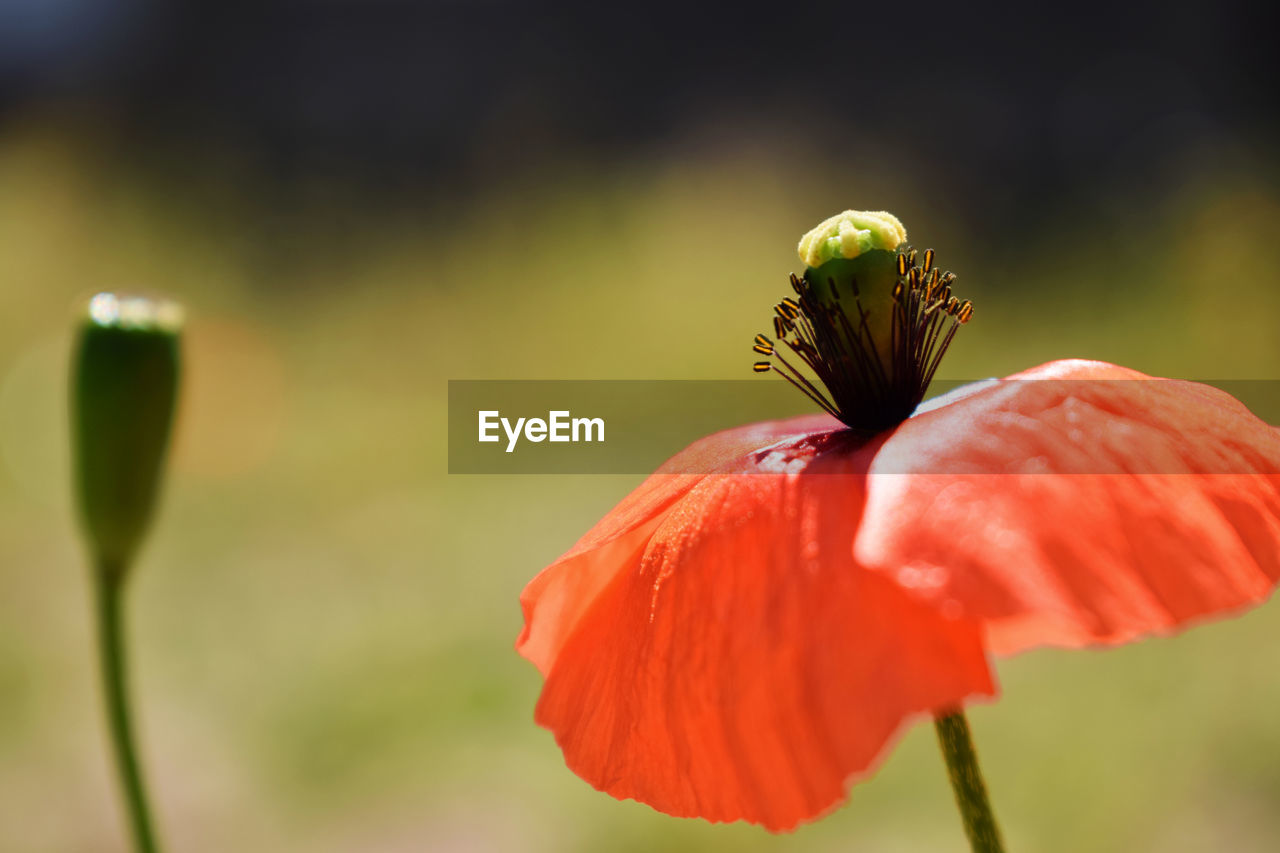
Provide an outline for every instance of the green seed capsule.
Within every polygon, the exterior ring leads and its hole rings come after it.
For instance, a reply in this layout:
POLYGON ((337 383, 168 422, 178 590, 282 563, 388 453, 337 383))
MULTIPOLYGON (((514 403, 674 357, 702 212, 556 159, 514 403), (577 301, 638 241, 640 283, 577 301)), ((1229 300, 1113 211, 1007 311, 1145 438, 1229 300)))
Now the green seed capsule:
POLYGON ((864 252, 851 259, 837 258, 826 261, 816 268, 810 267, 805 270, 804 277, 811 285, 815 301, 826 304, 844 312, 851 328, 857 330, 863 321, 883 364, 889 363, 892 335, 891 322, 893 314, 894 289, 899 281, 897 271, 899 255, 896 250, 875 249, 864 252))
POLYGON ((156 502, 175 410, 180 370, 181 307, 167 300, 103 293, 93 296, 79 331, 71 378, 71 407, 74 468, 81 521, 92 553, 102 571, 122 575, 140 546, 156 502))
POLYGON ((890 357, 893 292, 906 261, 898 250, 906 238, 906 230, 896 217, 887 212, 846 210, 821 222, 802 237, 798 246, 798 254, 806 266, 804 277, 811 286, 814 300, 841 309, 853 329, 858 329, 864 322, 882 364, 887 364, 890 357))

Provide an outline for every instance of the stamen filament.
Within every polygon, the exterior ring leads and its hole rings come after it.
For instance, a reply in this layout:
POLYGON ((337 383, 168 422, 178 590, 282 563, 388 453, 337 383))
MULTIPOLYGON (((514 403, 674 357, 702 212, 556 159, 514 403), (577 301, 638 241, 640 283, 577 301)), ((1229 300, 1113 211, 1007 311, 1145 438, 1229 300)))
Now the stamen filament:
POLYGON ((934 250, 926 250, 919 265, 916 250, 906 246, 896 252, 896 270, 890 266, 891 288, 885 289, 881 267, 835 267, 843 277, 812 278, 812 267, 805 277, 789 276, 796 298, 786 297, 774 306, 774 331, 778 343, 785 344, 813 374, 813 381, 784 357, 780 348, 766 336, 757 334, 752 351, 778 362, 756 362, 756 372, 768 372, 768 364, 813 401, 853 429, 869 432, 885 429, 907 418, 922 399, 958 329, 972 316, 972 304, 951 294, 955 275, 936 267, 934 250), (870 289, 859 282, 857 270, 871 269, 879 277, 870 289), (877 292, 892 305, 863 301, 877 292), (870 319, 874 313, 879 317, 874 326, 870 319))

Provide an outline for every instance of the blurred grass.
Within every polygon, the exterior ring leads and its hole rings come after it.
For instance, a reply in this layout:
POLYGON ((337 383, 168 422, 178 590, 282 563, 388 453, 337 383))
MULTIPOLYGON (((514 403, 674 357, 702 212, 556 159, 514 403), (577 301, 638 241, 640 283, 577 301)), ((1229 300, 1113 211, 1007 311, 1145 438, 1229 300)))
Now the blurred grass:
MULTIPOLYGON (((1048 227, 1018 235, 994 234, 950 211, 963 203, 908 175, 868 174, 824 184, 806 152, 750 147, 686 152, 601 172, 567 166, 545 181, 491 188, 458 207, 385 212, 369 199, 324 185, 285 212, 229 175, 191 175, 189 183, 123 169, 65 128, 30 125, 0 140, 0 576, 0 850, 111 851, 122 849, 91 664, 83 566, 70 527, 64 405, 68 321, 76 299, 100 288, 161 288, 190 305, 189 380, 165 513, 135 578, 133 631, 145 753, 171 848, 184 851, 963 850, 959 826, 928 726, 914 726, 846 808, 790 836, 667 818, 597 793, 566 770, 549 735, 530 722, 540 678, 513 653, 522 584, 568 546, 639 478, 617 477, 452 477, 445 475, 445 380, 463 378, 738 378, 794 263, 793 239, 816 220, 843 206, 889 207, 937 248, 979 310, 944 366, 947 377, 997 376, 1065 355, 1109 359, 1160 375, 1271 379, 1279 357, 1280 198, 1239 162, 1184 179, 1163 198, 1066 205, 1048 227)), ((1279 682, 1274 676, 1280 612, 1275 605, 1183 636, 1105 653, 1035 653, 1000 664, 1005 697, 970 715, 1012 850, 1273 850, 1280 841, 1279 682)))

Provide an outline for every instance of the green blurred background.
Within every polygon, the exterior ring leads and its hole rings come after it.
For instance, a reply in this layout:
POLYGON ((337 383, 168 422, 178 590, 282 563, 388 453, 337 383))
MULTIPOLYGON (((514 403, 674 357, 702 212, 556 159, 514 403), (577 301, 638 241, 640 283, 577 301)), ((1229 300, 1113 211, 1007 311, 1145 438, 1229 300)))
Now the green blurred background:
MULTIPOLYGON (((596 792, 566 770, 550 735, 531 723, 541 679, 514 651, 520 588, 626 493, 639 477, 447 476, 445 399, 449 378, 742 378, 807 227, 843 207, 889 208, 954 271, 978 312, 942 367, 946 377, 998 376, 1062 356, 1098 357, 1169 377, 1274 379, 1280 355, 1280 207, 1272 52, 1261 43, 1250 6, 1197 9, 1159 22, 1117 11, 1114 26, 1041 11, 1019 20, 937 8, 864 29, 814 31, 842 9, 789 10, 788 23, 662 3, 640 10, 427 4, 268 3, 248 18, 203 2, 165 11, 137 1, 108 14, 89 2, 6 4, 0 22, 0 626, 0 851, 120 851, 123 831, 100 718, 85 569, 71 519, 65 397, 71 322, 78 300, 101 288, 157 288, 188 304, 187 381, 164 510, 131 587, 135 690, 161 829, 173 851, 965 850, 930 726, 913 726, 845 808, 790 835, 669 818, 596 792)), ((999 815, 1014 851, 1268 851, 1280 848, 1280 606, 1109 653, 1039 652, 999 663, 1003 698, 970 714, 999 815)))

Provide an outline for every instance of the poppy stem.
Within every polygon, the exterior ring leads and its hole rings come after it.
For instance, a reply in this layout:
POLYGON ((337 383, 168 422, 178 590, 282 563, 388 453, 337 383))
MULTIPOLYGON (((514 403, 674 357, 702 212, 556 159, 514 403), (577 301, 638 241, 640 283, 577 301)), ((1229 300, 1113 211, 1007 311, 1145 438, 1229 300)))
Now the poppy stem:
POLYGON ((1004 849, 979 766, 968 723, 962 710, 957 709, 935 714, 935 726, 941 750, 947 765, 948 774, 971 848, 976 853, 1003 853, 1004 849))
POLYGON ((94 573, 97 616, 99 661, 109 734, 113 749, 116 767, 134 840, 134 849, 140 853, 156 853, 158 847, 153 830, 140 766, 135 748, 128 695, 122 617, 122 601, 125 573, 103 565, 94 573))

